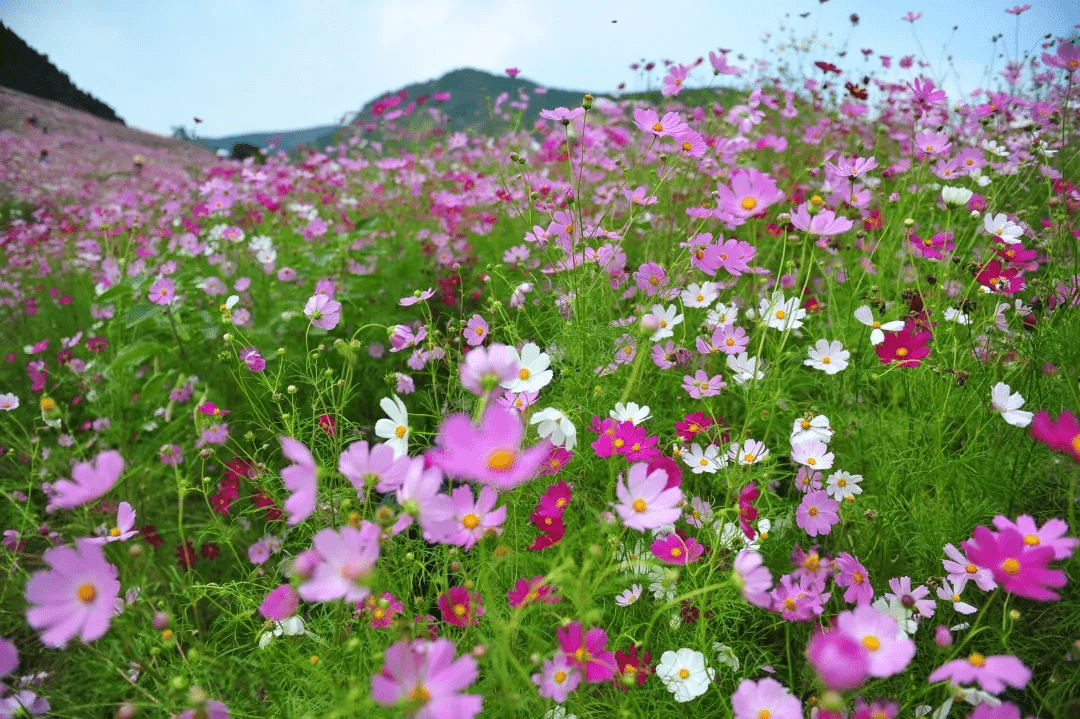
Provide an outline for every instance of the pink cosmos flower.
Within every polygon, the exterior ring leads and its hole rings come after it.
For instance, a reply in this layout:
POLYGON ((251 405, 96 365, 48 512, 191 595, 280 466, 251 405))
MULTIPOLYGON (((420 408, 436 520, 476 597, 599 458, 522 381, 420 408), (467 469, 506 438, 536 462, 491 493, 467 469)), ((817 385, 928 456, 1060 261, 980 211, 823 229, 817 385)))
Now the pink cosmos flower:
POLYGON ((1022 690, 1031 678, 1031 671, 1017 657, 1010 655, 1000 655, 986 656, 973 652, 966 658, 957 659, 946 663, 929 675, 928 682, 933 683, 947 679, 957 685, 977 682, 983 690, 992 694, 997 694, 1003 691, 1007 685, 1022 690))
POLYGON ((12 673, 18 665, 18 654, 16 646, 11 642, 0 636, 0 678, 12 673))
POLYGON ((200 709, 188 709, 176 716, 176 719, 229 719, 230 715, 227 706, 219 700, 213 699, 208 699, 200 709))
POLYGON ((676 96, 680 94, 683 88, 683 84, 687 77, 688 69, 685 65, 680 64, 671 66, 668 73, 663 79, 663 86, 661 92, 662 96, 667 97, 676 96))
POLYGON ((569 125, 574 120, 584 115, 586 111, 581 107, 577 107, 571 110, 564 107, 558 107, 553 110, 540 110, 540 117, 544 119, 558 121, 565 125, 569 125))
POLYGON ((540 673, 531 675, 532 680, 539 688, 538 693, 540 697, 553 699, 557 704, 565 701, 568 695, 578 687, 581 681, 581 673, 576 665, 565 655, 556 655, 555 657, 544 661, 540 673))
POLYGON ((317 488, 317 466, 308 448, 302 443, 292 438, 281 436, 280 440, 283 452, 288 459, 295 463, 281 470, 281 477, 284 484, 292 493, 284 504, 284 509, 289 515, 287 523, 292 527, 311 516, 315 509, 317 488))
POLYGON ((744 549, 738 553, 733 563, 734 578, 739 587, 742 595, 749 603, 764 609, 769 609, 772 603, 772 599, 769 593, 772 586, 772 576, 768 568, 764 564, 762 555, 754 551, 744 549))
POLYGON ((416 290, 412 295, 399 299, 399 305, 405 307, 414 305, 431 298, 434 294, 434 291, 431 287, 423 291, 416 290))
POLYGON ((798 229, 814 236, 828 237, 840 234, 851 229, 853 225, 852 221, 846 218, 836 216, 832 210, 821 210, 812 216, 809 212, 807 203, 803 202, 791 212, 791 223, 798 229))
POLYGON ((1032 7, 1030 4, 1025 3, 1005 10, 1006 13, 1011 14, 1018 15, 1028 10, 1032 7))
POLYGON ((928 238, 921 238, 913 232, 908 238, 911 249, 925 259, 940 260, 944 258, 944 253, 955 249, 952 232, 942 232, 928 238))
POLYGON ((582 624, 578 621, 572 621, 567 626, 557 629, 557 636, 563 653, 584 674, 585 682, 596 683, 607 681, 614 677, 617 672, 617 665, 613 652, 605 650, 607 638, 605 630, 598 628, 593 628, 584 633, 582 624))
POLYGON ((689 130, 689 126, 682 120, 678 113, 668 112, 660 119, 656 111, 651 109, 637 108, 634 112, 635 123, 642 131, 654 135, 658 138, 677 136, 689 130))
POLYGON ((735 66, 728 65, 726 54, 722 53, 718 54, 711 50, 708 57, 715 75, 723 74, 734 75, 742 74, 743 70, 735 66))
POLYGON ((1061 596, 1051 591, 1047 587, 1063 587, 1068 579, 1063 571, 1048 569, 1046 565, 1054 559, 1055 550, 1048 546, 1029 547, 1020 532, 1007 526, 996 534, 982 525, 974 529, 973 538, 963 542, 963 547, 974 564, 991 570, 995 581, 1008 592, 1040 601, 1056 601, 1061 596))
POLYGON ((439 596, 438 605, 444 621, 459 627, 465 627, 471 624, 478 625, 480 616, 484 615, 486 611, 483 605, 482 595, 476 592, 470 592, 467 588, 460 586, 453 586, 439 596))
POLYGON ((487 348, 480 346, 468 352, 460 366, 460 376, 463 386, 475 395, 482 396, 489 392, 499 396, 502 392, 500 385, 519 379, 519 360, 511 348, 502 344, 494 344, 487 348))
POLYGON ((79 542, 74 549, 66 546, 55 547, 44 551, 43 560, 52 569, 36 571, 25 584, 25 595, 30 607, 25 615, 31 627, 41 631, 41 642, 47 646, 62 648, 75 636, 88 643, 103 636, 109 627, 120 588, 116 568, 106 561, 100 546, 86 542, 79 542))
POLYGON ((148 289, 148 299, 155 304, 169 306, 175 298, 175 286, 172 280, 166 277, 160 277, 152 283, 148 289))
POLYGON ((516 78, 520 72, 519 68, 513 67, 509 67, 511 68, 506 68, 505 72, 508 76, 512 78, 516 78))
POLYGON ((909 11, 906 15, 901 18, 904 22, 905 21, 913 23, 922 17, 923 15, 922 11, 914 12, 916 11, 909 11))
POLYGON ((511 412, 492 404, 485 412, 480 427, 474 427, 468 415, 455 413, 443 421, 436 437, 437 452, 430 453, 432 462, 449 475, 489 485, 502 491, 510 490, 530 480, 535 476, 551 445, 545 441, 526 449, 520 447, 525 431, 518 413, 511 412))
POLYGON ((1053 67, 1066 70, 1071 73, 1075 73, 1080 70, 1080 45, 1071 41, 1059 43, 1056 56, 1048 53, 1042 53, 1042 62, 1049 67, 1053 67))
POLYGON ((370 594, 370 588, 364 584, 372 572, 379 557, 381 529, 373 523, 363 522, 359 529, 346 525, 338 531, 327 528, 319 531, 311 540, 319 561, 310 571, 310 577, 298 587, 299 596, 308 602, 324 602, 340 599, 354 603, 362 600, 370 594))
POLYGON ((134 526, 136 513, 132 507, 128 502, 121 502, 118 509, 117 516, 117 525, 110 530, 105 536, 90 538, 83 540, 89 543, 96 544, 104 544, 119 541, 125 541, 139 532, 134 526))
POLYGON ((378 704, 389 707, 400 707, 411 719, 472 719, 481 711, 483 699, 480 695, 460 693, 475 682, 478 672, 475 659, 467 654, 455 659, 454 643, 446 639, 430 641, 419 639, 414 641, 402 640, 390 646, 386 651, 382 671, 372 676, 371 697, 378 704))
POLYGON ((643 532, 650 529, 655 529, 676 521, 681 513, 679 506, 684 499, 682 491, 677 487, 667 488, 668 473, 663 470, 648 471, 648 465, 641 461, 632 465, 616 486, 616 493, 620 503, 615 506, 616 511, 622 519, 624 526, 643 532))
POLYGON ((765 716, 769 719, 802 719, 803 709, 801 702, 776 680, 769 676, 756 682, 748 679, 742 680, 731 697, 732 706, 734 711, 734 719, 761 719, 765 716))
POLYGON ((727 383, 723 381, 721 375, 716 375, 711 377, 703 370, 698 369, 694 376, 685 375, 683 378, 683 383, 682 387, 689 395, 693 399, 698 399, 719 395, 721 389, 727 386, 727 383))
POLYGON ((785 194, 778 189, 772 177, 753 168, 740 169, 733 171, 730 180, 731 187, 722 184, 718 186, 717 200, 721 209, 739 218, 749 218, 762 212, 771 205, 781 201, 785 198, 785 194))
POLYGON ((969 580, 974 581, 979 588, 984 591, 991 591, 997 587, 997 583, 994 579, 992 570, 975 565, 951 543, 944 546, 944 550, 950 559, 943 559, 942 563, 950 581, 961 585, 969 580))
POLYGON ((370 487, 381 493, 395 492, 402 484, 412 461, 408 456, 395 457, 394 447, 384 443, 376 443, 369 448, 367 441, 359 441, 349 445, 339 458, 339 471, 347 478, 357 491, 360 498, 364 499, 366 490, 370 487))
POLYGON ((377 598, 370 596, 363 602, 357 604, 357 609, 368 618, 370 627, 374 629, 383 629, 392 627, 395 616, 402 613, 405 607, 391 592, 384 592, 381 597, 377 598))
POLYGON ((675 532, 653 542, 650 549, 655 557, 660 561, 666 564, 681 566, 697 561, 702 555, 705 548, 693 538, 683 539, 675 532))
POLYGON ((541 515, 553 517, 562 517, 565 509, 570 503, 572 499, 572 492, 570 487, 564 480, 557 483, 549 485, 543 496, 539 500, 536 510, 541 515))
POLYGON ((317 294, 308 299, 304 309, 304 314, 309 317, 313 326, 326 330, 332 330, 337 326, 340 320, 341 304, 324 294, 317 294))
POLYGON ((113 449, 98 454, 92 464, 84 462, 77 463, 72 470, 72 481, 61 479, 52 484, 53 494, 45 510, 51 512, 57 509, 71 509, 93 501, 105 495, 113 487, 125 468, 125 462, 121 455, 113 449))
POLYGON ((779 582, 773 589, 770 595, 771 601, 770 610, 779 612, 786 621, 809 621, 821 615, 824 605, 832 595, 824 591, 825 585, 820 578, 809 575, 798 577, 792 574, 786 574, 781 577, 779 582))
POLYGON ((507 508, 503 506, 491 511, 498 499, 498 493, 490 486, 482 487, 478 498, 474 501, 471 488, 467 486, 455 487, 450 496, 439 494, 426 505, 420 519, 426 538, 430 541, 460 546, 468 551, 489 532, 495 535, 502 534, 501 524, 506 520, 507 508))
POLYGON ((838 586, 848 589, 844 595, 844 600, 849 603, 868 604, 872 601, 874 592, 866 569, 857 558, 846 552, 841 552, 835 560, 836 575, 835 580, 838 586))
POLYGON ((469 320, 464 330, 464 334, 467 344, 474 347, 480 345, 488 335, 489 329, 488 324, 480 314, 474 314, 469 320))
POLYGON ((1023 535, 1025 546, 1030 547, 1048 546, 1054 548, 1054 560, 1060 560, 1069 558, 1080 541, 1075 538, 1064 536, 1068 529, 1068 524, 1059 518, 1050 518, 1040 529, 1036 524, 1034 518, 1029 515, 1020 515, 1014 522, 1001 515, 994 516, 993 523, 999 531, 1009 527, 1023 535))
POLYGON ((814 470, 824 470, 829 469, 833 466, 834 454, 828 451, 827 445, 822 441, 815 439, 810 439, 793 444, 790 458, 796 463, 814 470))
POLYGON ((837 158, 837 163, 827 162, 826 167, 833 175, 846 178, 854 178, 864 174, 876 168, 878 164, 876 157, 865 158, 857 157, 850 159, 842 155, 837 158))
POLYGON ((918 151, 930 155, 947 155, 952 147, 947 135, 929 130, 917 133, 915 137, 915 146, 918 151))
POLYGON ((848 691, 860 687, 868 676, 869 651, 863 644, 853 637, 842 632, 833 630, 826 631, 816 630, 813 635, 807 648, 807 658, 824 685, 836 691, 848 691))
POLYGON ((891 616, 879 612, 867 603, 852 610, 841 612, 836 619, 836 631, 840 631, 855 639, 868 650, 867 674, 874 677, 883 678, 903 671, 911 661, 916 651, 915 643, 900 632, 897 620, 891 616))
POLYGON ((1030 431, 1033 438, 1045 444, 1056 451, 1071 455, 1076 461, 1080 463, 1080 423, 1072 412, 1066 410, 1055 420, 1044 410, 1040 410, 1033 418, 1030 431))
POLYGON ((903 576, 898 578, 890 578, 889 585, 891 592, 886 593, 884 597, 887 601, 895 599, 921 617, 929 618, 935 614, 935 601, 931 599, 924 599, 931 593, 926 586, 918 586, 912 590, 910 577, 903 576))
POLYGON ((516 609, 537 602, 552 604, 560 602, 562 597, 554 594, 555 588, 544 583, 542 576, 536 576, 529 579, 519 578, 514 587, 507 591, 507 595, 509 606, 516 609))
POLYGON ((290 584, 282 584, 270 592, 264 599, 258 610, 261 615, 267 619, 274 621, 281 622, 295 614, 298 606, 299 597, 290 584))
POLYGON ((796 514, 797 525, 811 536, 826 535, 830 533, 832 527, 839 522, 838 508, 839 504, 828 496, 827 492, 819 490, 805 493, 796 514))

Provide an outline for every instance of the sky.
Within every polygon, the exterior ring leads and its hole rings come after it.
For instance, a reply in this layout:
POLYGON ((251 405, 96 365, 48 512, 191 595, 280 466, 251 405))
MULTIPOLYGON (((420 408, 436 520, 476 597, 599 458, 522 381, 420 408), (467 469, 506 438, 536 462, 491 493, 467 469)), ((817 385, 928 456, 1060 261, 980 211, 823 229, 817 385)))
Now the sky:
MULTIPOLYGON (((741 0, 384 0, 0 0, 0 20, 67 74, 77 86, 109 105, 131 126, 165 135, 200 118, 199 135, 207 137, 328 125, 384 93, 466 66, 499 73, 510 67, 520 68, 520 76, 547 87, 611 93, 623 82, 630 91, 659 86, 663 72, 655 71, 650 82, 628 67, 642 60, 690 64, 713 49, 731 48, 731 62, 746 67, 757 58, 795 57, 789 41, 818 37, 810 52, 798 54, 806 68, 816 60, 884 72, 876 56, 864 61, 862 47, 894 58, 892 79, 912 77, 895 66, 900 57, 911 54, 932 63, 926 73, 938 78, 951 97, 988 85, 986 69, 992 61, 995 73, 1019 50, 1040 52, 1044 34, 1075 38, 1080 17, 1079 0, 1031 0, 1031 9, 1018 16, 1004 12, 1015 4, 988 0, 774 0, 770 3, 741 0), (914 24, 901 20, 910 10, 924 13, 914 24), (861 17, 856 27, 848 19, 853 12, 861 17), (841 61, 836 54, 845 47, 849 54, 841 61)), ((692 72, 687 84, 707 84, 714 79, 708 62, 692 72)))

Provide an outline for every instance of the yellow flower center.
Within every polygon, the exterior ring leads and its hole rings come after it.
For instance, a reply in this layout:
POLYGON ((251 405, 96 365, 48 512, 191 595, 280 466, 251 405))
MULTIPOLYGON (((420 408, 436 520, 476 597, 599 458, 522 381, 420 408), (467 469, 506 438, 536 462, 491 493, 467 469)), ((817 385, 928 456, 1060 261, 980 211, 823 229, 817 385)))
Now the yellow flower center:
POLYGON ((775 317, 778 319, 782 319, 786 316, 786 312, 783 310, 777 310, 775 313, 775 317))
POLYGON ((815 517, 818 515, 819 511, 817 507, 813 506, 811 506, 808 510, 808 515, 811 517, 815 517))
POLYGON ((632 505, 635 512, 642 513, 646 511, 647 507, 646 501, 640 498, 636 498, 632 505))
POLYGON ((807 463, 812 466, 816 465, 817 461, 815 458, 811 457, 807 459, 807 463))
POLYGON ((649 278, 649 283, 655 286, 659 284, 659 279, 658 277, 654 275, 649 278))
POLYGON ((493 471, 500 472, 505 472, 512 469, 516 459, 515 452, 501 449, 494 452, 488 459, 488 468, 493 471))
POLYGON ((659 122, 653 124, 652 129, 653 131, 657 132, 661 132, 664 130, 664 126, 659 122))
POLYGON ((863 638, 863 646, 870 651, 877 651, 881 646, 881 642, 876 636, 868 635, 863 638))
POLYGON ((560 670, 555 673, 553 677, 554 681, 558 684, 564 683, 567 679, 569 675, 564 671, 560 670))
POLYGON ((117 527, 113 527, 109 532, 110 536, 115 537, 119 537, 121 533, 120 529, 117 527))
POLYGON ((743 458, 744 462, 748 464, 752 464, 756 460, 756 456, 751 453, 746 453, 743 458))
POLYGON ((690 142, 688 141, 683 141, 682 145, 682 149, 687 152, 691 151, 692 150, 692 146, 690 142))
POLYGON ((419 684, 412 692, 410 695, 410 700, 419 704, 426 704, 431 698, 431 694, 423 684, 419 684))
POLYGON ((952 601, 956 602, 960 601, 960 596, 957 594, 953 594, 951 598, 953 600, 952 601))
POLYGON ((1037 535, 1025 535, 1024 540, 1025 544, 1029 546, 1037 546, 1041 543, 1037 535))
POLYGON ((909 351, 907 348, 901 347, 896 350, 896 355, 899 357, 904 357, 908 355, 909 351))
POLYGON ((854 582, 861 585, 865 580, 864 576, 860 571, 855 571, 852 576, 854 582))
POLYGON ((827 365, 831 363, 831 357, 827 356, 826 356, 820 359, 822 364, 826 364, 827 365))
POLYGON ((681 556, 682 552, 681 548, 676 547, 671 549, 671 555, 673 558, 677 558, 681 556))
POLYGON ((807 430, 811 427, 811 423, 807 420, 804 419, 801 423, 801 426, 803 430, 807 430))
POLYGON ((682 668, 679 672, 679 677, 684 680, 690 677, 690 672, 687 668, 682 668))
POLYGON ((977 573, 978 569, 975 564, 968 564, 965 568, 966 573, 973 575, 977 573))
POLYGON ((79 587, 76 594, 81 602, 88 604, 94 601, 97 595, 96 587, 90 582, 79 587))
POLYGON ((395 430, 395 436, 399 439, 404 438, 408 431, 407 427, 403 425, 399 425, 395 430))
POLYGON ((771 711, 768 709, 761 709, 758 713, 758 719, 770 719, 771 715, 771 711))
POLYGON ((736 343, 734 339, 729 337, 725 341, 726 346, 732 346, 736 343))
POLYGON ((618 438, 613 441, 613 446, 617 449, 621 448, 625 443, 621 438, 618 438))
POLYGON ((484 328, 481 326, 477 327, 476 327, 474 331, 477 336, 483 336, 484 332, 484 328))
POLYGON ((480 518, 475 514, 469 513, 462 519, 462 523, 465 528, 471 530, 476 528, 480 523, 480 518))
POLYGON ((461 617, 465 615, 467 611, 467 609, 464 605, 458 604, 453 606, 453 612, 457 617, 461 617))
POLYGON ((1073 450, 1076 454, 1080 455, 1080 433, 1073 438, 1071 442, 1071 446, 1073 450))
POLYGON ((753 197, 746 197, 741 201, 741 205, 743 209, 749 211, 754 209, 757 205, 757 200, 753 197))
POLYGON ((840 478, 837 482, 837 486, 841 488, 846 487, 847 483, 846 479, 840 478))
POLYGON ((522 368, 519 373, 519 378, 523 381, 527 380, 531 377, 531 373, 527 368, 522 368))
POLYGON ((1020 570, 1020 564, 1016 558, 1007 558, 1001 565, 1001 570, 1010 575, 1015 576, 1019 574, 1020 570))
POLYGON ((973 652, 973 653, 969 655, 968 660, 970 664, 976 667, 981 668, 986 665, 986 661, 984 656, 978 653, 973 652))
POLYGON ((797 607, 797 604, 794 598, 788 597, 790 598, 785 599, 784 604, 785 609, 789 611, 795 611, 797 607))
POLYGON ((48 397, 43 397, 40 402, 40 406, 43 411, 48 412, 56 409, 56 402, 52 399, 48 397))

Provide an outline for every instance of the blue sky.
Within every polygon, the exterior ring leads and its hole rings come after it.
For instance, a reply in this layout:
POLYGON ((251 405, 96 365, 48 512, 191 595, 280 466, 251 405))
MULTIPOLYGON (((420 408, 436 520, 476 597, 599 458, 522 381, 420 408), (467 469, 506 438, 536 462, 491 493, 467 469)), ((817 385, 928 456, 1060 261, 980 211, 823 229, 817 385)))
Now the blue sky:
MULTIPOLYGON (((465 66, 497 72, 514 65, 523 76, 544 86, 612 93, 621 81, 630 89, 645 89, 628 65, 642 59, 690 63, 720 46, 753 58, 775 57, 777 41, 794 33, 798 40, 817 32, 817 43, 803 61, 828 60, 855 68, 881 68, 876 58, 864 63, 860 48, 894 56, 894 78, 911 76, 896 69, 895 61, 907 53, 928 59, 951 95, 985 85, 985 68, 993 60, 998 71, 1013 54, 1017 17, 1003 11, 1014 4, 985 0, 827 0, 777 0, 772 3, 722 0, 670 2, 635 0, 405 0, 376 2, 355 0, 0 0, 0 19, 68 75, 79 86, 113 107, 130 125, 166 135, 175 125, 193 126, 192 116, 203 118, 199 134, 212 137, 252 131, 286 130, 329 124, 382 93, 465 66), (900 19, 910 10, 924 13, 913 25, 900 19), (836 52, 846 46, 848 57, 838 62, 836 52), (858 12, 861 22, 854 28, 848 18, 858 12), (989 39, 999 32, 1004 37, 994 46, 989 39), (952 55, 954 71, 947 68, 946 55, 952 55), (770 32, 769 50, 761 41, 770 32)), ((1032 0, 1032 8, 1019 17, 1019 50, 1036 50, 1045 33, 1075 37, 1080 11, 1078 0, 1032 0)), ((691 85, 712 80, 707 64, 691 73, 691 85)))

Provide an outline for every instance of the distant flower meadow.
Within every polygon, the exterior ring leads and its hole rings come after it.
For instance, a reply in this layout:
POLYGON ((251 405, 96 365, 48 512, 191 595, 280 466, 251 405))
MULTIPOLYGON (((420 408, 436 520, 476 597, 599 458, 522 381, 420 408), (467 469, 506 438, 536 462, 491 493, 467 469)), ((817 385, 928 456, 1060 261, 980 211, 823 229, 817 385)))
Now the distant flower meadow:
MULTIPOLYGON (((1080 694, 1080 595, 1075 588, 1077 483, 1080 478, 1080 276, 1076 43, 1051 37, 1039 52, 1007 66, 1002 88, 954 98, 906 57, 907 82, 851 78, 824 58, 798 83, 716 52, 687 65, 666 62, 659 95, 649 101, 585 97, 580 107, 544 108, 537 123, 491 139, 447 132, 437 97, 390 95, 330 148, 182 169, 158 154, 99 178, 78 159, 99 137, 0 132, 9 204, 30 203, 3 224, 0 302, 7 328, 0 372, 0 479, 5 573, 0 616, 0 717, 496 716, 667 716, 682 709, 738 719, 1066 716, 1080 694), (687 77, 710 74, 747 83, 746 91, 687 91, 687 77)), ((538 96, 498 97, 493 110, 510 122, 538 96)))

